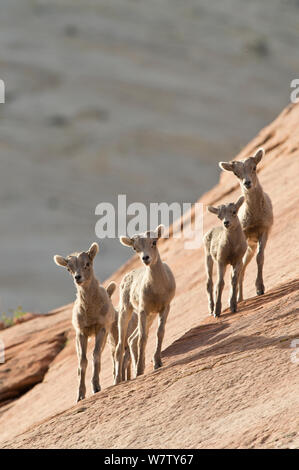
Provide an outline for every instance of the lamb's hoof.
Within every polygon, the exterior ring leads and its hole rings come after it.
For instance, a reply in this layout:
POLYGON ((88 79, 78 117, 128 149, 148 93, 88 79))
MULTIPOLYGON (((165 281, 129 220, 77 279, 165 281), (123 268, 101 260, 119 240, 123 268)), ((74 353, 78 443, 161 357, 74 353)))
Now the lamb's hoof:
POLYGON ((263 288, 257 290, 257 295, 259 296, 264 294, 265 293, 265 289, 263 288))
POLYGON ((220 313, 215 313, 213 314, 214 318, 219 318, 220 317, 220 313))
POLYGON ((93 389, 93 394, 95 394, 101 391, 101 387, 99 386, 95 387, 93 389))
POLYGON ((230 308, 231 313, 236 313, 237 311, 237 305, 231 305, 230 308))
POLYGON ((77 403, 85 399, 85 396, 83 395, 79 395, 77 399, 77 403))
POLYGON ((114 385, 116 385, 120 384, 122 380, 120 376, 121 375, 117 375, 114 380, 114 385))
POLYGON ((154 367, 153 365, 154 370, 156 370, 162 367, 162 365, 163 365, 161 360, 154 362, 154 367))

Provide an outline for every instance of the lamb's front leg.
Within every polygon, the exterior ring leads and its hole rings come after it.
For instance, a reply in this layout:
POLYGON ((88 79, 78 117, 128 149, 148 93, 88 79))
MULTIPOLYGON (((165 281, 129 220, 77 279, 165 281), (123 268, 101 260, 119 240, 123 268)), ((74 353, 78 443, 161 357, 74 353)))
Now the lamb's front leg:
POLYGON ((218 277, 217 278, 217 282, 215 286, 215 292, 214 309, 213 313, 214 317, 219 317, 221 313, 221 298, 224 285, 224 277, 226 269, 226 266, 222 263, 218 262, 217 269, 217 273, 218 277))
POLYGON ((263 281, 263 274, 264 256, 264 252, 268 237, 268 233, 264 232, 261 236, 258 241, 258 249, 257 258, 256 256, 258 270, 256 282, 256 291, 257 295, 261 295, 265 293, 265 289, 263 281))
POLYGON ((245 272, 247 266, 250 262, 254 255, 256 250, 256 243, 250 240, 248 240, 248 247, 243 259, 243 266, 239 276, 239 281, 238 298, 238 302, 244 301, 243 300, 243 284, 245 272))
POLYGON ((100 370, 101 366, 101 354, 104 348, 106 341, 107 337, 107 333, 105 329, 106 328, 101 328, 96 335, 94 351, 93 352, 93 368, 92 387, 93 393, 98 393, 101 389, 99 379, 100 370))
POLYGON ((162 343, 164 338, 165 330, 165 326, 170 309, 170 305, 167 305, 163 311, 159 313, 159 320, 157 332, 157 337, 156 350, 153 358, 154 368, 155 369, 159 369, 162 365, 161 355, 162 343))
POLYGON ((79 384, 79 388, 78 393, 77 402, 84 399, 86 394, 85 378, 87 365, 87 357, 86 355, 88 338, 82 332, 76 332, 76 344, 78 360, 78 368, 79 384))
POLYGON ((138 317, 138 351, 137 368, 137 372, 136 376, 140 376, 144 373, 145 365, 145 351, 147 340, 147 335, 148 331, 147 326, 147 317, 146 313, 144 309, 143 309, 139 312, 138 317))
POLYGON ((213 288, 213 277, 212 279, 213 273, 213 259, 211 255, 207 255, 206 258, 206 262, 207 282, 206 287, 207 291, 209 307, 209 312, 212 316, 213 314, 214 309, 213 288))
POLYGON ((232 267, 231 285, 230 300, 230 309, 233 314, 237 311, 237 300, 238 282, 240 274, 242 270, 243 265, 242 260, 241 261, 232 267))

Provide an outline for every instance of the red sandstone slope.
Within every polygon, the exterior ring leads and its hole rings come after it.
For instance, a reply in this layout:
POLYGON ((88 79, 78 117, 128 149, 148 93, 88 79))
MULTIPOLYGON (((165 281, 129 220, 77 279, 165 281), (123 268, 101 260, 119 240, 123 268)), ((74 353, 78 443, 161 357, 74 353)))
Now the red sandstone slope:
MULTIPOLYGON (((237 314, 231 315, 226 311, 218 321, 208 315, 205 288, 205 276, 203 250, 184 251, 182 240, 171 239, 161 243, 161 255, 173 268, 177 281, 177 294, 168 320, 164 344, 164 367, 156 372, 151 372, 150 359, 154 348, 155 334, 151 330, 147 351, 147 375, 117 387, 111 387, 73 407, 76 391, 76 358, 72 331, 70 327, 70 307, 45 318, 38 318, 0 333, 7 349, 7 363, 0 366, 0 399, 6 400, 13 397, 13 389, 22 394, 22 384, 32 384, 42 381, 24 395, 0 408, 0 444, 10 447, 226 447, 275 447, 298 446, 298 388, 299 382, 298 365, 291 361, 291 341, 299 336, 298 313, 298 255, 297 244, 299 211, 297 186, 299 146, 298 124, 299 120, 299 106, 291 105, 269 126, 263 130, 241 153, 238 158, 247 157, 261 144, 266 150, 266 156, 260 167, 259 176, 264 188, 271 196, 274 208, 275 221, 266 252, 265 273, 266 295, 256 298, 254 287, 256 268, 254 261, 250 264, 245 281, 245 299, 237 314)), ((219 184, 200 199, 205 203, 217 203, 236 200, 240 191, 234 175, 223 173, 219 184)), ((101 377, 104 387, 111 385, 111 357, 106 347, 101 377)), ((114 280, 119 281, 123 273, 137 264, 135 258, 113 275, 114 280)), ((205 213, 204 230, 217 223, 215 217, 205 213)), ((228 281, 224 292, 225 302, 228 294, 228 281)))

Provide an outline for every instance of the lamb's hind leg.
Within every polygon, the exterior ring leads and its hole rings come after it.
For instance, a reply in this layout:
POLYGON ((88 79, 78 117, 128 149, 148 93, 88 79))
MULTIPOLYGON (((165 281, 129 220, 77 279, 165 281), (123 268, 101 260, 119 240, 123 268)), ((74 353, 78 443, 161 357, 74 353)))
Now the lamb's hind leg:
POLYGON ((148 327, 147 314, 145 310, 141 309, 138 314, 138 349, 137 372, 137 376, 141 376, 144 372, 145 366, 145 352, 148 335, 148 327))
POLYGON ((116 320, 112 325, 108 334, 110 347, 112 361, 113 369, 113 380, 115 380, 115 364, 116 360, 115 356, 116 348, 118 341, 118 323, 116 320))
POLYGON ((125 307, 120 310, 118 324, 118 343, 115 354, 115 377, 114 384, 120 383, 122 379, 123 369, 123 365, 125 346, 126 341, 127 337, 128 324, 131 317, 133 311, 132 307, 125 307))
POLYGON ((123 361, 122 370, 122 381, 130 380, 130 369, 131 359, 129 346, 127 345, 125 348, 123 361), (129 368, 129 373, 128 371, 129 368), (129 375, 129 379, 128 377, 129 375))
POLYGON ((116 347, 115 347, 110 344, 111 354, 112 359, 113 373, 113 381, 115 378, 115 353, 116 347))
POLYGON ((162 343, 164 338, 165 330, 165 326, 168 316, 170 309, 170 305, 167 305, 164 310, 160 313, 159 314, 159 320, 157 332, 157 337, 156 350, 153 357, 154 369, 159 369, 162 365, 161 355, 162 343))
POLYGON ((79 388, 78 393, 77 402, 84 399, 86 394, 85 378, 87 365, 87 355, 86 357, 87 345, 88 340, 87 336, 80 332, 77 332, 76 337, 76 344, 78 360, 79 365, 78 366, 79 388))
POLYGON ((256 249, 256 243, 251 241, 248 241, 248 247, 243 259, 243 265, 239 278, 238 300, 238 302, 243 301, 243 284, 245 272, 247 266, 253 257, 255 253, 256 249))
POLYGON ((127 380, 131 380, 131 368, 132 360, 133 358, 134 364, 133 363, 134 370, 136 370, 137 358, 138 355, 137 350, 138 335, 137 320, 137 314, 134 312, 128 325, 128 333, 126 334, 130 335, 127 341, 127 346, 125 351, 124 360, 123 372, 123 376, 127 380), (136 343, 135 345, 135 342, 132 351, 131 349, 130 342, 130 338, 132 339, 135 333, 135 330, 137 334, 136 343))
POLYGON ((133 363, 133 366, 134 374, 137 375, 137 371, 138 351, 138 326, 135 331, 130 336, 128 341, 130 350, 131 359, 133 363))
POLYGON ((268 237, 268 233, 264 232, 259 238, 258 245, 258 249, 257 258, 256 256, 258 270, 256 282, 256 291, 257 295, 261 295, 265 293, 265 289, 263 281, 263 274, 264 256, 264 252, 268 237))
POLYGON ((212 277, 213 273, 213 259, 211 255, 207 255, 206 258, 206 262, 207 282, 206 287, 207 291, 209 307, 209 312, 212 316, 213 314, 214 309, 213 288, 213 281, 212 277))
POLYGON ((105 329, 106 328, 101 328, 96 335, 95 344, 93 355, 93 368, 92 387, 93 393, 98 393, 101 389, 99 379, 100 370, 101 366, 101 354, 104 348, 107 338, 107 333, 105 329))
POLYGON ((131 358, 130 349, 128 345, 127 350, 125 356, 125 363, 126 379, 127 381, 131 380, 131 362, 132 364, 131 358))

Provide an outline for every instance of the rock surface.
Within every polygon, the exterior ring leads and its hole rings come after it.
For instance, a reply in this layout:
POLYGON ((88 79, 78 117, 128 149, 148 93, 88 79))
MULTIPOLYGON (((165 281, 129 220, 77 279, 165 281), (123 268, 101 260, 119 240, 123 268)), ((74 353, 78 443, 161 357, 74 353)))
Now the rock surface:
MULTIPOLYGON (((266 295, 255 297, 254 283, 256 274, 256 262, 249 264, 245 281, 245 301, 240 304, 238 313, 232 315, 226 309, 217 321, 208 315, 206 298, 203 247, 196 251, 183 249, 184 240, 172 239, 161 242, 161 255, 171 266, 177 278, 177 292, 167 324, 163 352, 164 367, 154 373, 151 369, 151 358, 155 343, 155 326, 151 329, 147 350, 147 375, 112 388, 112 372, 109 348, 105 348, 101 377, 103 391, 90 398, 90 385, 88 381, 88 399, 74 406, 77 382, 76 372, 77 364, 73 333, 70 322, 71 305, 43 318, 39 317, 1 332, 1 338, 5 345, 6 361, 0 368, 0 399, 3 405, 0 409, 0 447, 96 447, 100 448, 137 447, 197 448, 208 447, 299 447, 299 392, 298 360, 292 341, 299 338, 298 306, 299 269, 297 244, 299 213, 297 182, 299 166, 299 138, 298 133, 299 105, 290 105, 241 152, 238 158, 245 158, 261 145, 265 146, 266 156, 260 166, 259 177, 264 188, 272 198, 275 221, 266 251, 264 275, 266 295)), ((201 198, 200 202, 214 204, 236 200, 240 191, 237 181, 232 174, 223 173, 219 184, 201 198)), ((139 263, 134 257, 112 277, 118 283, 125 272, 139 263)), ((205 211, 204 224, 205 231, 218 221, 205 211)), ((224 306, 228 295, 228 274, 224 294, 224 306)), ((90 360, 87 380, 90 381, 90 360)), ((92 349, 89 343, 89 358, 92 349)))

